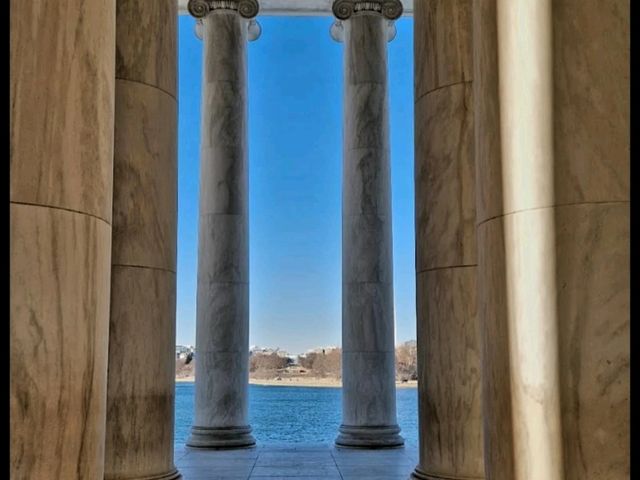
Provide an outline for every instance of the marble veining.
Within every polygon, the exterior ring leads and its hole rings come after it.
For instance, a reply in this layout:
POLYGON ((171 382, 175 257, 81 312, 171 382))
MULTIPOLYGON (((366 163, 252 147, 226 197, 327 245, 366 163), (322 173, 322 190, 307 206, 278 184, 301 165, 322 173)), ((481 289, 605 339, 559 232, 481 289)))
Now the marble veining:
POLYGON ((9 352, 10 356, 10 447, 9 478, 37 480, 86 478, 101 479, 104 473, 104 437, 109 310, 113 158, 115 3, 96 0, 72 0, 52 4, 38 0, 24 2, 11 0, 10 5, 10 232, 9 352))
POLYGON ((482 478, 484 474, 483 456, 481 396, 480 332, 477 320, 476 283, 477 268, 473 266, 464 268, 449 268, 425 272, 417 274, 417 297, 419 352, 419 399, 421 447, 419 469, 432 475, 447 478, 482 478))
MULTIPOLYGON (((345 51, 344 62, 345 87, 342 213, 342 247, 343 421, 336 444, 343 446, 366 447, 390 447, 404 444, 396 420, 395 391, 392 236, 387 65, 387 21, 379 12, 354 14, 342 12, 345 51)), ((352 2, 334 2, 334 12, 353 7, 352 2)))
POLYGON ((113 224, 113 264, 152 267, 175 271, 177 240, 177 106, 175 99, 155 88, 135 82, 123 82, 117 79, 116 99, 113 224))
POLYGON ((247 128, 246 121, 246 83, 242 82, 222 81, 216 81, 207 78, 203 88, 202 101, 202 110, 216 112, 216 114, 203 118, 201 132, 201 147, 220 147, 227 146, 242 149, 244 145, 243 139, 246 135, 247 128))
POLYGON ((480 327, 477 314, 477 274, 476 235, 473 88, 471 54, 471 0, 443 1, 416 3, 414 40, 415 96, 416 287, 419 395, 420 460, 412 476, 421 479, 484 479, 483 425, 481 405, 482 391, 480 327))
POLYGON ((629 477, 630 439, 629 413, 630 409, 630 275, 630 243, 629 203, 589 204, 555 207, 556 228, 558 317, 563 320, 559 326, 562 419, 566 475, 569 480, 588 479, 612 480, 629 477))
POLYGON ((140 479, 173 480, 179 478, 173 460, 175 374, 176 284, 177 216, 177 103, 176 99, 177 45, 176 4, 171 0, 157 1, 140 11, 142 4, 128 0, 117 0, 116 67, 114 161, 113 227, 107 411, 104 480, 140 479))
MULTIPOLYGON (((198 266, 196 347, 198 352, 196 371, 195 417, 188 445, 202 447, 246 447, 255 443, 248 425, 249 261, 248 183, 247 158, 247 96, 246 65, 247 21, 237 11, 224 6, 205 15, 202 20, 203 48, 203 88, 198 266)), ((221 7, 217 3, 195 2, 191 1, 189 7, 200 8, 221 7)), ((241 10, 243 2, 237 2, 236 7, 241 10)))
POLYGON ((111 227, 103 221, 87 215, 53 208, 10 204, 10 251, 10 429, 11 433, 10 466, 11 478, 42 480, 53 478, 102 478, 104 470, 104 435, 109 311, 111 227))
POLYGON ((364 84, 379 84, 386 88, 388 74, 387 69, 387 51, 385 29, 385 21, 380 15, 360 15, 343 22, 345 41, 344 63, 345 69, 344 74, 345 86, 354 86, 364 84))
POLYGON ((391 285, 393 281, 391 223, 390 216, 364 215, 349 216, 343 215, 342 231, 343 239, 342 280, 344 284, 361 283, 365 282, 391 285))
POLYGON ((198 360, 196 364, 196 374, 195 399, 196 405, 194 421, 194 427, 229 428, 247 425, 248 411, 247 397, 248 393, 248 373, 249 365, 248 358, 237 351, 219 350, 211 350, 208 344, 204 344, 202 350, 198 349, 198 360))
POLYGON ((470 81, 473 77, 472 50, 471 44, 472 0, 429 0, 416 3, 414 17, 414 31, 421 34, 414 34, 414 51, 421 53, 415 56, 414 66, 415 76, 415 99, 417 100, 428 93, 443 87, 470 81))
POLYGON ((415 143, 416 158, 415 171, 416 198, 424 199, 416 204, 416 235, 420 240, 416 245, 416 270, 421 271, 458 265, 472 265, 476 263, 475 230, 476 226, 475 191, 475 166, 473 154, 473 111, 472 88, 471 84, 456 84, 433 92, 416 101, 415 111, 417 127, 422 129, 423 134, 416 136, 415 143))
POLYGON ((353 320, 349 322, 343 322, 342 329, 342 352, 394 352, 394 324, 384 320, 393 316, 393 296, 392 285, 387 282, 369 282, 353 283, 343 283, 344 300, 342 306, 342 315, 353 320))
MULTIPOLYGON (((214 15, 209 15, 203 18, 203 32, 207 35, 203 37, 203 57, 210 60, 203 62, 203 78, 208 82, 228 82, 241 85, 247 85, 247 60, 246 55, 239 55, 238 52, 246 50, 246 28, 242 28, 245 22, 232 12, 222 12, 214 15)), ((242 86, 237 94, 243 95, 242 86)))
POLYGON ((249 319, 249 287, 248 283, 231 282, 227 283, 217 282, 206 282, 199 285, 198 292, 197 309, 207 315, 206 319, 208 328, 202 328, 197 331, 200 344, 198 351, 227 351, 242 354, 244 350, 243 343, 249 335, 249 322, 244 320, 249 319))
POLYGON ((343 351, 343 424, 351 426, 362 427, 397 426, 395 398, 395 367, 393 351, 343 351), (352 398, 358 398, 357 402, 346 402, 352 398))
POLYGON ((219 283, 248 283, 249 279, 248 236, 248 218, 244 215, 201 215, 199 224, 198 271, 198 282, 206 290, 210 284, 219 283))
MULTIPOLYGON (((481 287, 479 291, 479 312, 483 329, 484 410, 487 475, 497 479, 528 478, 543 464, 558 477, 572 480, 629 478, 628 424, 629 392, 629 292, 628 57, 628 3, 614 0, 588 6, 571 0, 553 2, 552 17, 540 5, 526 16, 518 9, 519 29, 527 28, 549 36, 548 30, 539 28, 539 17, 548 19, 553 41, 548 73, 553 100, 552 162, 521 162, 520 157, 502 156, 501 145, 513 143, 514 117, 504 118, 504 111, 522 106, 507 103, 501 88, 521 97, 526 74, 539 81, 540 71, 533 74, 512 59, 499 70, 497 54, 513 44, 514 25, 509 16, 500 17, 495 0, 482 0, 474 9, 474 101, 476 109, 476 169, 478 176, 478 240, 481 287), (553 305, 554 323, 548 326, 542 353, 508 341, 519 331, 530 331, 529 312, 545 302, 553 305), (541 291, 522 293, 516 303, 506 295, 519 288, 517 279, 526 278, 528 283, 542 271, 553 285, 546 299, 541 291), (539 383, 531 358, 545 361, 557 349, 558 365, 539 383), (538 256, 546 260, 531 266, 532 249, 544 236, 548 250, 538 256), (554 428, 542 439, 531 437, 542 422, 554 428), (546 455, 550 441, 554 452, 563 451, 562 457, 546 455), (528 405, 546 404, 546 410, 527 409, 528 405), (504 189, 509 189, 510 204, 503 204, 504 189), (527 170, 519 171, 511 164, 518 160, 527 170), (535 181, 543 175, 553 180, 545 184, 535 181), (560 404, 555 413, 552 402, 560 404)), ((531 133, 531 125, 518 125, 523 135, 531 133)))
POLYGON ((105 479, 138 478, 159 472, 168 473, 174 471, 173 459, 175 372, 175 362, 173 351, 175 344, 175 330, 176 278, 175 273, 161 270, 114 266, 112 270, 111 305, 109 340, 109 361, 107 403, 107 419, 105 461, 105 479))
POLYGON ((348 215, 370 215, 391 216, 391 201, 389 197, 391 193, 387 186, 390 181, 390 150, 374 148, 363 148, 361 149, 350 149, 349 154, 351 161, 343 163, 343 181, 350 181, 349 185, 344 187, 343 214, 348 215))
POLYGON ((344 149, 376 148, 384 151, 389 135, 389 118, 387 85, 374 83, 360 83, 358 84, 346 84, 345 89, 345 111, 350 113, 345 117, 345 130, 350 132, 349 136, 344 138, 344 149))
MULTIPOLYGON (((240 450, 206 465, 199 449, 179 452, 187 478, 254 478, 313 474, 323 478, 401 478, 417 462, 413 478, 463 480, 629 480, 630 328, 629 2, 624 1, 422 0, 416 2, 414 46, 417 334, 419 347, 420 455, 399 457, 395 448, 380 462, 366 452, 306 447, 240 450)), ((154 2, 77 0, 49 4, 11 0, 10 199, 10 376, 11 478, 58 478, 175 480, 180 476, 173 463, 173 426, 177 197, 176 12, 187 0, 154 2)), ((337 20, 330 33, 344 43, 343 294, 343 422, 335 444, 346 447, 401 447, 395 411, 391 183, 386 43, 395 37, 394 20, 404 13, 400 0, 314 0, 295 8, 283 0, 263 0, 266 11, 328 12, 330 3, 337 20)), ((246 447, 255 444, 247 421, 249 301, 246 43, 260 36, 258 0, 189 0, 204 45, 197 326, 198 352, 195 420, 189 445, 201 447, 246 447)))
POLYGON ((40 1, 24 2, 12 0, 10 17, 11 26, 10 87, 11 94, 10 121, 10 200, 14 202, 57 207, 92 215, 111 223, 112 205, 114 86, 114 68, 115 2, 72 0, 51 7, 40 1))
POLYGON ((201 155, 209 160, 202 162, 200 175, 202 180, 200 186, 201 203, 200 215, 219 215, 242 216, 248 214, 248 197, 244 194, 248 189, 247 163, 243 161, 247 154, 245 144, 231 146, 223 145, 217 145, 209 147, 201 146, 201 155))
POLYGON ((116 78, 140 83, 153 86, 167 93, 175 99, 177 95, 177 68, 176 63, 177 41, 177 4, 172 1, 156 1, 148 3, 142 3, 136 0, 117 0, 116 5, 117 14, 116 29, 116 78))
POLYGON ((586 8, 580 0, 565 0, 554 3, 553 14, 554 51, 553 56, 554 107, 555 183, 555 205, 590 202, 628 201, 630 185, 630 129, 629 38, 630 32, 629 2, 622 0, 608 0, 586 8))

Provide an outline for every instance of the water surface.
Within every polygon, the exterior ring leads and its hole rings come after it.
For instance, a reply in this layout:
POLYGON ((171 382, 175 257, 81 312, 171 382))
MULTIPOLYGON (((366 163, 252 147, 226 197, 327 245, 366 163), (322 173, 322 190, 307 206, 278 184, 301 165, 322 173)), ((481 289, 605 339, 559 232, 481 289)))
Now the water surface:
MULTIPOLYGON (((294 387, 249 385, 249 416, 254 435, 259 443, 329 443, 335 440, 341 420, 341 387, 294 387)), ((398 422, 407 446, 417 447, 418 440, 417 425, 417 388, 398 388, 397 393, 397 410, 398 422)), ((175 441, 176 447, 184 446, 193 420, 194 396, 194 383, 178 382, 176 386, 175 441)))

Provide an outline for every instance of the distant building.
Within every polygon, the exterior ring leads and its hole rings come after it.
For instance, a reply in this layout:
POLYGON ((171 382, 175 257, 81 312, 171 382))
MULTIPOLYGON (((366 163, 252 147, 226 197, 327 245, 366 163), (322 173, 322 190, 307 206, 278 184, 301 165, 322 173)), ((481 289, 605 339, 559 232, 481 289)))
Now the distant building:
POLYGON ((249 353, 250 356, 259 355, 272 355, 274 354, 281 358, 285 358, 288 359, 289 364, 296 364, 298 359, 298 355, 293 355, 284 350, 281 350, 278 346, 275 349, 267 347, 260 347, 256 345, 252 345, 250 348, 249 353))
POLYGON ((176 345, 176 357, 182 359, 186 358, 189 353, 194 354, 195 352, 195 347, 191 345, 186 346, 182 345, 176 345))

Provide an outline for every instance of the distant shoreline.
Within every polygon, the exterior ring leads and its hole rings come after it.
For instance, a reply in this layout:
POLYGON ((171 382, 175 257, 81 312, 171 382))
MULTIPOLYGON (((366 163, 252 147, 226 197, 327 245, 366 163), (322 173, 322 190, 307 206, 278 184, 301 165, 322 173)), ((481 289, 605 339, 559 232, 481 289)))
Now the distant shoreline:
MULTIPOLYGON (((303 377, 289 377, 281 380, 271 379, 249 379, 249 384, 265 386, 305 387, 326 388, 338 388, 342 387, 342 382, 333 378, 303 377)), ((413 388, 417 387, 417 381, 410 381, 406 382, 396 382, 396 388, 413 388)), ((188 377, 176 377, 176 383, 192 383, 196 380, 192 375, 188 377)))

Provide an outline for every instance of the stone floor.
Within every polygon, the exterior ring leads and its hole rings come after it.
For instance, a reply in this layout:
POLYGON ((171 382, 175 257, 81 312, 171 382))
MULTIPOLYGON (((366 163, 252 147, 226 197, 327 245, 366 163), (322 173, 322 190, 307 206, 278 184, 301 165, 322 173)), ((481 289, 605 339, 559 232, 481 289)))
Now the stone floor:
POLYGON ((340 449, 328 444, 269 444, 246 450, 214 451, 183 448, 175 451, 175 463, 182 474, 184 480, 211 480, 226 479, 231 480, 250 479, 277 480, 281 479, 322 480, 407 480, 417 463, 417 450, 411 447, 389 450, 362 450, 340 449))

